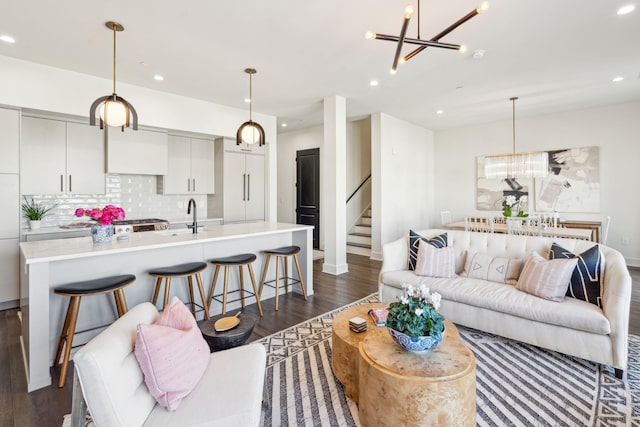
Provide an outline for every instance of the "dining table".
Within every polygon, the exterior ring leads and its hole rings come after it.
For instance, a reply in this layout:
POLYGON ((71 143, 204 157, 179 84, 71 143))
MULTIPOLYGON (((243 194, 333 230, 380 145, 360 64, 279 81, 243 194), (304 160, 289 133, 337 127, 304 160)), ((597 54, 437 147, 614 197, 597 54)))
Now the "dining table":
MULTIPOLYGON (((584 228, 567 228, 560 226, 553 227, 553 226, 541 227, 541 236, 571 238, 585 240, 594 240, 593 231, 592 229, 584 228)), ((465 230, 465 221, 460 221, 458 222, 454 222, 444 225, 444 229, 459 230, 465 230)), ((507 232, 507 223, 494 223, 494 232, 506 234, 507 232)))

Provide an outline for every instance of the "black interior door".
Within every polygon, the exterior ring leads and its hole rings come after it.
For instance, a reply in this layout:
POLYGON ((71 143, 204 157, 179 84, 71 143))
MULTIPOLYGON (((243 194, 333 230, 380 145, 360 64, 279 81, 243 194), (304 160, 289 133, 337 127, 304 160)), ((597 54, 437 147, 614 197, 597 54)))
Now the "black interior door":
POLYGON ((319 148, 297 151, 296 160, 297 171, 296 178, 297 197, 296 204, 296 224, 314 225, 313 236, 313 248, 319 249, 320 203, 320 179, 319 148))

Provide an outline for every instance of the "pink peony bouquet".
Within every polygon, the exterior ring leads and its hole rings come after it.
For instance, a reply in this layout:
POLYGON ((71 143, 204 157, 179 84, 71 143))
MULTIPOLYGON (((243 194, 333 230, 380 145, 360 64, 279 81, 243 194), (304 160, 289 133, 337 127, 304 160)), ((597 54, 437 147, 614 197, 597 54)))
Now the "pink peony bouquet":
POLYGON ((111 205, 107 205, 102 209, 96 208, 90 209, 86 209, 80 208, 76 209, 75 214, 76 217, 88 216, 91 219, 97 222, 101 225, 107 225, 111 224, 115 220, 123 220, 125 217, 125 213, 122 208, 111 205))

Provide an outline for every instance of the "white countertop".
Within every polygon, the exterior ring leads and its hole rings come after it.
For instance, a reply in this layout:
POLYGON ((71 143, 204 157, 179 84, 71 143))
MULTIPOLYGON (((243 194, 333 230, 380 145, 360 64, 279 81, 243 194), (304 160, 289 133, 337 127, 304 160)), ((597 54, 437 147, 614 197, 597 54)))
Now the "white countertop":
MULTIPOLYGON (((59 226, 53 227, 43 227, 39 229, 33 230, 29 229, 25 229, 21 230, 21 235, 39 235, 44 234, 67 233, 71 233, 85 230, 90 234, 90 229, 92 224, 87 225, 89 226, 83 227, 64 228, 59 226)), ((171 224, 188 224, 192 223, 192 218, 170 218, 166 220, 171 224)), ((198 218, 198 222, 201 223, 212 222, 210 221, 222 222, 224 218, 198 218)))
POLYGON ((176 246, 196 244, 261 235, 274 234, 312 229, 312 226, 283 223, 258 222, 207 226, 195 235, 189 230, 169 230, 142 232, 128 234, 128 240, 117 240, 115 235, 111 243, 94 245, 91 237, 84 237, 26 242, 20 242, 20 249, 25 258, 26 264, 55 261, 121 253, 176 246))

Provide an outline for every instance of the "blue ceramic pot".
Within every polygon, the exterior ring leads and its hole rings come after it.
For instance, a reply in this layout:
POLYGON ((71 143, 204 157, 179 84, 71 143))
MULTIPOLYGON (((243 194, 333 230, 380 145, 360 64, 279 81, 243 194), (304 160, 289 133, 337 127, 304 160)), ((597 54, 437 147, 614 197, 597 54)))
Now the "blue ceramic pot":
POLYGON ((114 232, 114 228, 112 224, 108 225, 93 225, 91 229, 92 236, 94 244, 100 244, 107 243, 111 242, 114 232))
POLYGON ((388 328, 391 336, 396 343, 406 350, 413 352, 426 352, 433 349, 441 342, 444 335, 444 330, 439 339, 429 336, 425 336, 414 338, 390 328, 388 328))

